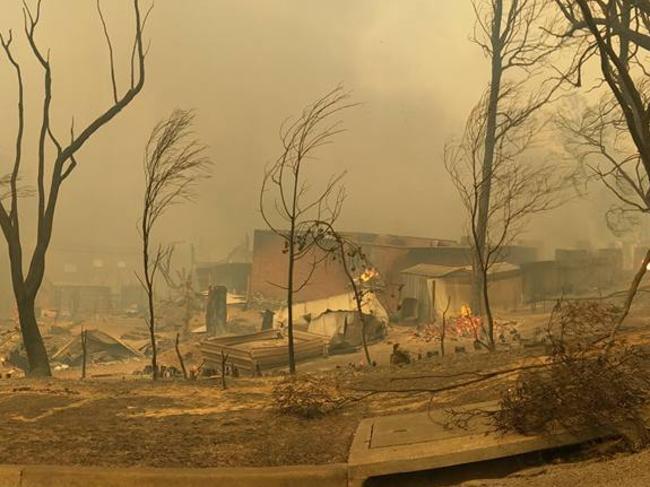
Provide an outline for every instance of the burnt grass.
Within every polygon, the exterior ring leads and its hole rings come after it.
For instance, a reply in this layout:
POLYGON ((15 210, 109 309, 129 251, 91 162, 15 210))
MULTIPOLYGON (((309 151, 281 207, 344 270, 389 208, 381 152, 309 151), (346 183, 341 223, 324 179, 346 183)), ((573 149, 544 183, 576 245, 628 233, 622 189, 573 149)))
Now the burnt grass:
POLYGON ((221 391, 212 383, 187 384, 163 382, 154 385, 139 381, 121 383, 93 381, 81 384, 70 381, 49 380, 46 392, 39 381, 16 380, 0 382, 0 436, 6 440, 0 443, 0 463, 114 466, 198 467, 255 466, 290 464, 332 463, 345 461, 352 435, 360 418, 358 409, 312 420, 303 420, 278 415, 264 403, 271 394, 249 393, 236 389, 221 391), (64 387, 75 388, 80 392, 73 396, 64 396, 56 392, 64 387), (18 382, 39 392, 28 390, 14 391, 9 382, 14 385, 18 382), (225 397, 228 402, 221 411, 219 405, 225 397))
MULTIPOLYGON (((540 351, 477 353, 422 360, 403 367, 378 367, 366 370, 340 369, 331 371, 345 390, 384 391, 350 403, 339 411, 314 419, 305 419, 278 414, 273 407, 272 387, 281 377, 232 380, 229 388, 223 392, 218 381, 200 381, 162 380, 155 383, 145 379, 116 380, 96 379, 81 381, 58 379, 43 380, 17 379, 0 381, 0 438, 0 464, 43 464, 101 466, 201 467, 259 466, 338 463, 346 461, 353 435, 360 420, 369 416, 426 410, 429 406, 442 407, 497 398, 512 377, 492 379, 467 387, 431 394, 425 391, 459 383, 472 377, 472 372, 511 367, 539 359, 540 351), (431 375, 435 377, 411 378, 419 375, 431 375)), ((355 398, 366 393, 351 392, 355 398)))

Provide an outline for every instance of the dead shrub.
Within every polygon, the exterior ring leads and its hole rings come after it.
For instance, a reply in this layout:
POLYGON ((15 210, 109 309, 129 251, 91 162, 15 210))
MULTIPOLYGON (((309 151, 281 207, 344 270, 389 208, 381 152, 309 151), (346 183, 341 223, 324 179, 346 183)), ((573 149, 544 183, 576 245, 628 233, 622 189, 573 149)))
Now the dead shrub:
POLYGON ((323 416, 339 408, 346 400, 335 378, 310 374, 302 374, 298 376, 289 376, 277 384, 272 391, 275 406, 279 413, 306 418, 313 418, 323 416))
POLYGON ((519 375, 514 385, 502 394, 499 410, 491 414, 497 429, 504 432, 513 431, 524 434, 537 434, 548 433, 560 427, 573 432, 584 431, 593 428, 615 429, 634 443, 647 442, 648 438, 642 412, 650 401, 649 387, 650 379, 648 355, 637 348, 630 347, 619 341, 609 344, 609 333, 620 312, 615 306, 584 302, 580 303, 558 303, 549 320, 548 339, 552 345, 547 367, 524 371, 519 375))
POLYGON ((628 346, 620 340, 610 342, 610 332, 621 311, 612 305, 590 302, 558 303, 551 314, 547 330, 547 339, 551 346, 547 365, 520 371, 515 383, 501 395, 499 409, 490 410, 451 411, 451 424, 462 427, 475 417, 486 417, 498 433, 516 432, 522 434, 546 434, 562 429, 575 433, 599 429, 623 435, 630 446, 637 447, 647 444, 649 439, 644 419, 644 412, 650 404, 650 363, 648 354, 640 349, 628 346))

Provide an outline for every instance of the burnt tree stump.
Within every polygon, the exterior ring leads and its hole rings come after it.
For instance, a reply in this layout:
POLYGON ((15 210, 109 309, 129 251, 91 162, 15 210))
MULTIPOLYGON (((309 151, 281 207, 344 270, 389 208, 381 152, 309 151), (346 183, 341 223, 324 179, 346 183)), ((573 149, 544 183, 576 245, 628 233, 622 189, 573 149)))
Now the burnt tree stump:
POLYGON ((227 288, 224 286, 210 286, 208 293, 208 297, 206 309, 206 329, 208 336, 217 336, 224 333, 227 319, 227 288))
POLYGON ((262 322, 261 331, 264 331, 269 330, 273 328, 273 321, 275 313, 273 311, 266 309, 262 314, 262 322))

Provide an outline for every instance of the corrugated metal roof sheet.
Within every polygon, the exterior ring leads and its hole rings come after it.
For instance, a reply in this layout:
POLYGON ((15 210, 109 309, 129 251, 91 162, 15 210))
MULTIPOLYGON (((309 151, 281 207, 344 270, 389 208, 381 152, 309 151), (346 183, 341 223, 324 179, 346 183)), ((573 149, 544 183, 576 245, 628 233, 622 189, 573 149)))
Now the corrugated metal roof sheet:
MULTIPOLYGON (((402 274, 406 274, 432 278, 439 278, 448 276, 455 273, 467 273, 472 271, 471 266, 464 266, 456 267, 431 264, 418 264, 402 271, 402 274)), ((499 262, 491 265, 488 274, 496 274, 510 272, 519 270, 519 266, 504 262, 499 262)))
POLYGON ((443 277, 455 272, 464 270, 464 267, 454 267, 441 265, 427 264, 418 264, 402 271, 403 274, 407 274, 433 278, 443 277))

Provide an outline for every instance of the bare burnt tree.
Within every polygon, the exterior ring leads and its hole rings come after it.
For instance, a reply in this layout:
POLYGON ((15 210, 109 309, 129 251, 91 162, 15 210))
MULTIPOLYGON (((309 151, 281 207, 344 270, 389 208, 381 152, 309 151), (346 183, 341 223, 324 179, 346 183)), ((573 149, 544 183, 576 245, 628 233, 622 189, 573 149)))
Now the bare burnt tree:
POLYGON ((344 197, 344 190, 339 185, 344 173, 333 176, 317 194, 310 195, 310 187, 305 172, 313 161, 317 150, 333 142, 334 138, 344 130, 338 117, 342 111, 354 105, 348 103, 349 95, 342 87, 338 86, 305 108, 299 117, 283 124, 280 129, 281 153, 277 160, 266 168, 260 193, 260 211, 267 226, 284 241, 284 252, 287 257, 287 283, 273 283, 286 291, 288 314, 287 322, 289 371, 292 375, 296 372, 293 333, 293 296, 306 287, 316 268, 327 257, 315 258, 313 251, 315 244, 311 238, 310 228, 316 220, 333 224, 338 218, 344 197), (303 259, 310 259, 310 271, 300 282, 296 282, 296 263, 303 259))
MULTIPOLYGON (((604 85, 609 91, 596 106, 589 107, 576 117, 561 117, 561 125, 573 140, 569 141, 569 149, 584 166, 610 190, 619 202, 608 212, 608 222, 614 230, 624 230, 650 212, 650 87, 648 83, 648 52, 650 48, 650 2, 634 0, 553 0, 567 23, 555 29, 554 33, 559 38, 577 39, 577 54, 582 66, 592 59, 598 63, 602 77, 598 86, 604 85)), ((631 284, 617 329, 626 317, 650 259, 650 248, 631 284)))
POLYGON ((494 320, 488 292, 489 284, 488 277, 495 263, 504 259, 506 248, 525 231, 531 217, 557 207, 563 201, 562 192, 564 181, 556 165, 543 162, 532 162, 529 157, 529 150, 540 125, 534 117, 528 116, 525 122, 508 129, 506 135, 497 139, 489 173, 485 174, 483 162, 484 139, 487 122, 485 107, 490 101, 484 99, 471 113, 466 126, 465 132, 459 141, 448 144, 445 151, 445 166, 460 196, 468 217, 468 229, 476 249, 482 249, 477 252, 476 263, 481 285, 481 300, 483 305, 485 341, 480 341, 487 349, 494 350, 494 320), (490 187, 490 202, 487 214, 483 215, 480 210, 480 204, 488 179, 490 187), (485 242, 481 248, 479 229, 485 232, 485 242))
POLYGON ((77 166, 76 154, 92 137, 127 107, 144 87, 146 50, 143 40, 143 33, 150 9, 142 16, 139 0, 133 0, 134 27, 130 82, 125 90, 120 92, 117 80, 111 38, 98 0, 97 10, 108 48, 112 88, 110 105, 88 124, 78 129, 72 122, 67 136, 63 137, 52 124, 53 117, 53 82, 55 74, 48 50, 39 45, 36 36, 41 19, 41 0, 38 1, 34 10, 24 3, 24 34, 28 43, 29 51, 43 71, 43 100, 36 123, 39 127, 35 146, 37 211, 36 216, 36 242, 28 260, 27 271, 24 266, 24 248, 21 236, 21 220, 19 208, 19 178, 23 168, 25 128, 29 123, 26 119, 29 112, 25 106, 25 82, 23 74, 23 64, 15 54, 13 47, 13 32, 0 36, 3 51, 16 76, 17 88, 17 126, 13 167, 9 180, 9 193, 6 201, 0 200, 0 227, 7 242, 10 261, 12 285, 17 306, 21 332, 29 363, 29 374, 33 376, 51 376, 48 357, 39 328, 34 306, 36 297, 44 277, 47 253, 52 237, 56 207, 63 184, 69 177, 77 166))
POLYGON ((549 18, 545 0, 474 0, 475 24, 472 40, 481 48, 490 62, 490 75, 487 90, 472 116, 485 118, 481 134, 482 144, 474 148, 479 152, 481 174, 476 218, 473 222, 473 263, 474 273, 472 306, 478 314, 483 312, 483 271, 486 261, 486 251, 495 161, 504 139, 508 139, 512 131, 516 130, 552 100, 571 71, 572 67, 550 67, 551 57, 563 41, 551 35, 547 26, 554 20, 549 18))
POLYGON ((173 247, 160 244, 154 246, 153 233, 161 216, 174 205, 193 200, 195 187, 198 181, 209 176, 208 170, 211 163, 205 156, 205 147, 194 136, 192 129, 194 115, 192 111, 175 109, 168 118, 158 123, 153 129, 146 146, 144 161, 145 187, 143 202, 143 211, 140 223, 140 234, 142 241, 142 250, 143 264, 142 275, 138 277, 147 294, 148 306, 147 324, 149 331, 152 353, 152 376, 155 381, 158 377, 156 338, 155 288, 158 271, 170 255, 173 247))
POLYGON ((564 145, 571 158, 577 162, 576 181, 586 186, 594 181, 604 185, 615 198, 616 202, 609 208, 605 216, 608 227, 616 236, 630 233, 640 222, 640 216, 648 211, 644 201, 650 186, 637 150, 630 137, 624 120, 615 100, 610 96, 603 96, 598 103, 588 106, 579 106, 577 110, 563 110, 557 114, 558 125, 565 138, 564 145))

